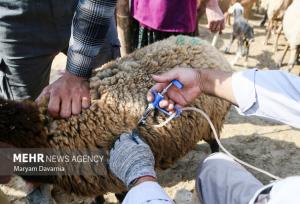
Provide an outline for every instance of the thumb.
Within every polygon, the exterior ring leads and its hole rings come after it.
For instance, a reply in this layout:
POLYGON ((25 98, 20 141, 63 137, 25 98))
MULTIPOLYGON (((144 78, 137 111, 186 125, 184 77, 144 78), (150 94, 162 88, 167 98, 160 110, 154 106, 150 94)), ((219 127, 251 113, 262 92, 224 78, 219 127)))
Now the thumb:
POLYGON ((174 70, 171 70, 162 74, 158 75, 152 75, 152 78, 157 82, 163 83, 173 81, 171 80, 177 79, 178 75, 177 71, 173 69, 174 70))

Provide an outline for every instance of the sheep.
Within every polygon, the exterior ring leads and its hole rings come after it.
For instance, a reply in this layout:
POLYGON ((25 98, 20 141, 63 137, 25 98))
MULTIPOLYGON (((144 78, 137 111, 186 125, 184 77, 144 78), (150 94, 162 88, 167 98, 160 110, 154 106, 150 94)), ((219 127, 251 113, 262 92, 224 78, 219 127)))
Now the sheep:
MULTIPOLYGON (((46 97, 39 105, 30 101, 17 102, 0 99, 0 141, 21 148, 49 148, 67 151, 84 149, 101 151, 109 158, 109 151, 115 141, 121 133, 132 131, 143 113, 147 104, 145 97, 147 92, 154 84, 150 75, 166 71, 175 66, 200 68, 211 68, 231 71, 231 67, 221 53, 220 53, 207 42, 198 38, 183 36, 173 36, 165 40, 157 42, 134 52, 124 57, 108 63, 96 70, 90 81, 92 104, 89 109, 83 110, 81 114, 72 116, 67 119, 55 119, 47 115, 47 101, 46 97)), ((166 169, 189 151, 202 139, 210 143, 214 141, 209 125, 206 120, 196 113, 190 112, 184 112, 181 116, 162 128, 154 128, 153 124, 164 121, 167 117, 160 112, 156 112, 148 118, 146 125, 138 127, 139 134, 150 146, 154 154, 157 169, 166 169)), ((94 196, 101 195, 107 192, 120 192, 125 190, 125 186, 110 172, 107 166, 107 159, 105 162, 93 167, 99 176, 72 175, 45 177, 43 182, 50 182, 63 188, 66 192, 84 196, 94 196)), ((226 101, 203 94, 190 105, 203 109, 212 120, 218 132, 221 130, 225 117, 231 105, 226 101)), ((39 177, 35 181, 41 181, 39 177)))
POLYGON ((236 63, 239 59, 241 56, 245 56, 245 63, 247 64, 249 52, 250 44, 250 42, 254 40, 254 31, 253 29, 248 23, 243 16, 244 9, 240 3, 235 3, 230 9, 230 13, 233 13, 234 17, 234 21, 232 34, 231 35, 231 39, 228 45, 225 50, 225 53, 229 53, 231 47, 233 42, 237 37, 238 41, 238 46, 235 58, 232 63, 232 65, 236 64, 236 63))
POLYGON ((283 20, 283 29, 286 39, 287 37, 288 43, 290 45, 287 45, 280 60, 279 61, 278 66, 281 67, 282 63, 283 60, 286 54, 289 47, 290 47, 291 51, 291 55, 288 64, 288 71, 290 71, 294 66, 297 60, 298 54, 299 56, 300 46, 300 21, 297 20, 300 19, 299 7, 300 9, 300 1, 298 0, 299 1, 294 1, 288 8, 285 13, 283 20))
POLYGON ((244 17, 248 20, 250 17, 251 10, 253 6, 256 2, 257 5, 257 0, 220 0, 219 3, 221 8, 223 12, 225 17, 225 21, 228 22, 228 25, 231 25, 230 19, 230 15, 233 13, 228 12, 230 5, 232 5, 236 3, 240 3, 243 6, 244 10, 244 17))
MULTIPOLYGON (((270 38, 272 32, 278 25, 282 21, 284 13, 289 6, 292 2, 294 0, 268 0, 267 5, 267 13, 268 23, 266 36, 264 44, 267 45, 270 38)), ((281 26, 280 24, 278 29, 277 27, 277 35, 275 41, 273 50, 276 51, 277 49, 278 39, 281 31, 281 26)))

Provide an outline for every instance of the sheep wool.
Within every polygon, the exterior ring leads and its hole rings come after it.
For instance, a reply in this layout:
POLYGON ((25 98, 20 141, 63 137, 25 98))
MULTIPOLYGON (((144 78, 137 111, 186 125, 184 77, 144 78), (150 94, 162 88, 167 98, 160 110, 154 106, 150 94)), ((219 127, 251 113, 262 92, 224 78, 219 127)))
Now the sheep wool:
MULTIPOLYGON (((160 41, 138 50, 124 57, 108 63, 95 71, 90 81, 92 104, 89 109, 83 110, 81 114, 73 116, 67 119, 52 119, 46 112, 47 102, 37 105, 30 101, 20 102, 6 101, 0 98, 0 140, 17 147, 46 147, 61 150, 100 149, 108 157, 109 151, 116 139, 124 132, 129 132, 133 130, 144 111, 147 104, 146 93, 155 84, 150 75, 164 72, 174 67, 191 67, 197 69, 207 68, 231 71, 231 67, 221 53, 207 42, 200 39, 184 36, 177 36, 160 41)), ((149 145, 155 156, 155 164, 157 169, 163 169, 168 168, 195 146, 202 139, 208 142, 213 141, 213 136, 207 121, 198 114, 193 112, 184 112, 180 117, 173 120, 167 125, 161 128, 154 128, 153 125, 165 120, 166 116, 158 111, 147 118, 147 124, 138 128, 139 134, 149 145)), ((79 195, 90 196, 100 195, 109 192, 119 192, 125 190, 125 186, 109 171, 107 161, 98 166, 94 167, 97 176, 72 175, 64 176, 51 176, 46 182, 50 182, 60 186, 67 192, 73 192, 79 195)), ((213 122, 219 133, 223 125, 225 116, 230 106, 226 101, 203 94, 190 105, 203 109, 209 116, 213 122)))

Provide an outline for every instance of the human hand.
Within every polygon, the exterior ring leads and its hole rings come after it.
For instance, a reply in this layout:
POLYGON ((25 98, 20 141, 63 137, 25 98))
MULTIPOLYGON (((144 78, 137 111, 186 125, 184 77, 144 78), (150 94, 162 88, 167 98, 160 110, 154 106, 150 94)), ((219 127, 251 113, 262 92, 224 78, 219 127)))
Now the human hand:
POLYGON ((71 114, 75 115, 80 113, 82 108, 88 108, 90 105, 90 101, 89 84, 86 78, 78 77, 66 71, 61 77, 51 84, 44 88, 44 89, 36 101, 39 102, 43 96, 49 96, 48 111, 51 116, 55 117, 59 117, 66 118, 71 116, 71 114))
POLYGON ((206 6, 206 12, 208 23, 209 30, 212 32, 220 32, 224 29, 225 25, 224 15, 219 6, 217 0, 209 0, 206 6))
POLYGON ((123 133, 120 137, 115 143, 113 148, 111 149, 110 153, 109 166, 112 172, 128 187, 134 181, 138 180, 143 177, 152 177, 155 181, 156 175, 154 170, 154 166, 155 162, 153 154, 149 146, 142 140, 136 134, 134 135, 127 133, 123 133))
MULTIPOLYGON (((153 78, 157 83, 150 89, 155 91, 160 92, 173 80, 176 79, 180 81, 184 86, 182 90, 172 86, 165 95, 165 100, 160 101, 160 107, 168 110, 166 111, 173 111, 175 105, 178 107, 185 106, 197 98, 201 94, 202 90, 202 86, 200 78, 200 72, 194 69, 190 68, 175 68, 171 70, 160 75, 153 75, 153 78)), ((150 90, 147 95, 147 99, 150 103, 154 100, 153 95, 150 90)))

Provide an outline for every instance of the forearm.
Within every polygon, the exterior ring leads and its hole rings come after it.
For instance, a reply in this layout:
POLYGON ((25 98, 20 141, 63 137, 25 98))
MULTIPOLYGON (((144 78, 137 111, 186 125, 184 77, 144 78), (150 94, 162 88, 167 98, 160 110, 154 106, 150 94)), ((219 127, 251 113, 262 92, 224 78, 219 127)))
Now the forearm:
POLYGON ((226 100, 232 103, 233 104, 237 105, 237 103, 233 92, 232 85, 232 73, 230 72, 226 72, 221 70, 211 69, 201 69, 199 70, 200 74, 200 82, 199 82, 201 89, 204 93, 218 97, 226 100))
POLYGON ((254 115, 264 117, 285 123, 296 127, 300 127, 299 123, 300 119, 300 78, 296 76, 280 71, 265 71, 247 70, 235 73, 220 71, 222 70, 204 69, 200 69, 200 80, 199 84, 200 88, 204 93, 218 97, 226 100, 237 106, 240 113, 241 114, 248 116, 254 115))
POLYGON ((159 184, 151 179, 145 178, 147 179, 141 179, 134 187, 130 189, 125 198, 123 202, 123 204, 139 204, 143 203, 156 204, 174 204, 174 203, 171 198, 170 198, 159 184))
POLYGON ((238 109, 241 114, 248 116, 254 115, 269 118, 296 127, 300 128, 300 80, 299 76, 294 75, 283 71, 268 70, 260 71, 254 69, 241 72, 234 73, 232 77, 232 87, 239 109, 238 109))
POLYGON ((76 11, 73 20, 72 26, 72 30, 69 47, 68 53, 67 70, 71 73, 77 76, 82 77, 88 78, 90 76, 94 60, 97 55, 101 49, 110 26, 110 22, 114 14, 115 8, 116 0, 105 0, 101 1, 87 0, 79 0, 76 11))

